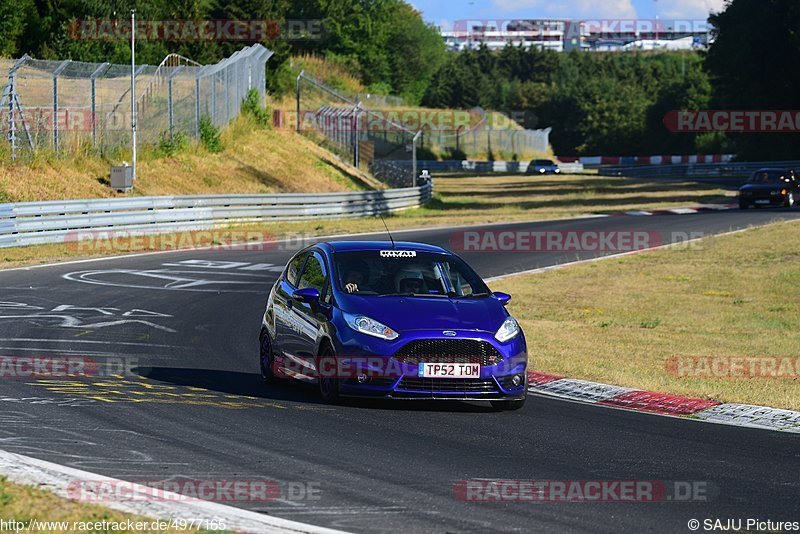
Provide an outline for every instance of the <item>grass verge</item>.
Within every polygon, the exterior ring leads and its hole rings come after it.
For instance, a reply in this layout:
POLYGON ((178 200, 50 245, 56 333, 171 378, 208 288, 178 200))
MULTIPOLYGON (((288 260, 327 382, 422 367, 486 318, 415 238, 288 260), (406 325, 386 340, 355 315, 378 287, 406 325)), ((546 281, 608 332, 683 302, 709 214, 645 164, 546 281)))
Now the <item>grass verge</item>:
MULTIPOLYGON (((351 191, 381 187, 380 183, 369 176, 342 163, 331 153, 310 140, 291 131, 259 127, 251 117, 241 116, 221 132, 222 152, 211 153, 201 146, 188 143, 167 157, 156 148, 144 145, 141 149, 133 195, 168 195, 351 191)), ((125 196, 110 189, 109 178, 110 161, 88 153, 67 159, 40 152, 29 162, 0 164, 0 202, 14 202, 113 197, 125 196)), ((130 157, 121 155, 114 165, 130 157)))
MULTIPOLYGON (((81 525, 80 523, 114 522, 120 525, 127 525, 128 520, 147 523, 152 528, 153 519, 119 512, 96 505, 87 504, 62 498, 50 492, 24 485, 9 482, 4 477, 0 477, 0 517, 6 522, 12 521, 21 522, 30 527, 32 521, 37 521, 40 531, 45 532, 83 533, 107 531, 120 532, 155 533, 199 532, 193 529, 185 530, 148 528, 140 530, 120 529, 99 530, 92 528, 80 528, 81 526, 92 527, 98 525, 81 525), (63 522, 67 524, 58 525, 63 522)), ((18 531, 36 530, 32 528, 23 528, 18 531)), ((4 532, 15 532, 10 527, 4 532)))
MULTIPOLYGON (((670 359, 680 356, 717 358, 722 364, 736 357, 767 357, 800 360, 800 303, 796 297, 800 279, 800 243, 792 237, 798 230, 797 223, 786 223, 705 239, 697 245, 657 251, 537 274, 509 278, 492 284, 492 288, 514 294, 510 309, 527 333, 532 366, 538 371, 576 378, 724 402, 738 402, 800 410, 800 376, 732 378, 683 377, 668 369, 670 359)), ((724 368, 716 377, 727 374, 724 368)))
MULTIPOLYGON (((574 217, 595 213, 684 206, 696 203, 725 201, 723 190, 691 183, 665 183, 581 175, 547 178, 512 175, 484 177, 441 177, 435 179, 435 197, 429 206, 402 211, 386 217, 390 229, 467 225, 574 217)), ((160 248, 116 243, 106 246, 99 242, 95 250, 68 244, 56 244, 0 249, 0 268, 13 267, 73 259, 155 250, 160 248)), ((363 232, 381 232, 385 230, 380 219, 372 217, 361 219, 341 219, 250 224, 236 227, 243 232, 256 232, 269 237, 306 237, 363 232)), ((174 241, 181 243, 183 234, 178 234, 174 241)), ((190 234, 185 242, 193 242, 190 234)))

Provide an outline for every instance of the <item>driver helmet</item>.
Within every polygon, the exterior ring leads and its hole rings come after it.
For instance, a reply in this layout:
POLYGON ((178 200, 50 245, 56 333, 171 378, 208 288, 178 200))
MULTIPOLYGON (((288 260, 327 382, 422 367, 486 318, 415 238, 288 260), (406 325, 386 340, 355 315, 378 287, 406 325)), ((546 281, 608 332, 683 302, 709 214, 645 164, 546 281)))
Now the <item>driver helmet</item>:
POLYGON ((400 270, 395 276, 395 287, 397 292, 402 293, 410 291, 405 286, 410 283, 417 282, 421 291, 423 289, 425 284, 423 275, 419 270, 406 268, 400 270))

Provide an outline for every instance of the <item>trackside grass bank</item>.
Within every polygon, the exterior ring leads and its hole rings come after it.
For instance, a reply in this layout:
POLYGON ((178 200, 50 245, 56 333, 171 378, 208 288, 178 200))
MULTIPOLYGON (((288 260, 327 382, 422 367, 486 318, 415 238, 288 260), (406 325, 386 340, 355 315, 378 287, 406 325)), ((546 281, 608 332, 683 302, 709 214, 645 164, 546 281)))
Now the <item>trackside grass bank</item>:
MULTIPOLYGON (((435 197, 427 207, 406 210, 386 217, 390 229, 467 225, 572 217, 598 213, 685 206, 699 203, 726 202, 723 190, 692 183, 661 183, 653 181, 580 175, 553 177, 509 176, 435 177, 435 197)), ((104 244, 98 241, 94 246, 78 246, 74 244, 59 244, 0 249, 0 268, 51 262, 61 260, 159 250, 159 244, 174 243, 187 245, 212 243, 198 243, 195 235, 180 234, 161 240, 153 247, 150 240, 128 243, 121 241, 104 244)), ((252 224, 235 227, 240 238, 251 232, 264 237, 279 239, 366 232, 384 232, 383 223, 377 218, 365 218, 252 224)))
POLYGON ((66 533, 122 532, 159 534, 185 532, 199 532, 195 529, 179 530, 174 528, 158 529, 161 525, 153 523, 154 519, 118 512, 96 505, 88 504, 62 498, 46 491, 23 485, 12 483, 0 477, 0 532, 43 532, 66 533), (130 520, 134 528, 127 528, 130 520))
POLYGON ((726 402, 737 402, 798 410, 800 405, 800 242, 795 237, 800 229, 797 223, 784 223, 724 236, 710 237, 696 244, 502 280, 492 284, 492 289, 512 293, 511 313, 519 319, 527 335, 532 366, 536 371, 574 378, 726 402))

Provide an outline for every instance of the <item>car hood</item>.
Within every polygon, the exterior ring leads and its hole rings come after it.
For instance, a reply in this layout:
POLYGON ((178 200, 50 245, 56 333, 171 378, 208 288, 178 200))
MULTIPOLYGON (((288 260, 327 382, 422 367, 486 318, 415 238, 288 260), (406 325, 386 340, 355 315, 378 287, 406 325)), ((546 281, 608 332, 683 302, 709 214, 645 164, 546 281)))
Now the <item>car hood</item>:
POLYGON ((785 188, 789 189, 789 184, 748 184, 742 185, 739 189, 739 191, 765 192, 766 191, 778 191, 785 188))
POLYGON ((467 299, 452 299, 440 297, 381 297, 371 296, 361 297, 349 294, 340 304, 342 310, 351 313, 363 314, 383 323, 399 332, 410 330, 436 329, 471 330, 495 333, 508 315, 503 305, 494 297, 467 299))

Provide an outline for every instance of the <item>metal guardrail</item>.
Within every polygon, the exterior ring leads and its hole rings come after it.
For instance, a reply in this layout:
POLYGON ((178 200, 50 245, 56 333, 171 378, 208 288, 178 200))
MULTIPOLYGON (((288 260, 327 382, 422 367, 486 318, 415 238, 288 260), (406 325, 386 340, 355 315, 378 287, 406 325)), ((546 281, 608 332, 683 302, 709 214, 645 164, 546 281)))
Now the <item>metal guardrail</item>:
POLYGON ((774 161, 770 162, 750 162, 734 163, 736 162, 701 164, 677 164, 634 166, 608 166, 598 168, 598 174, 606 176, 618 176, 650 178, 662 177, 667 178, 718 177, 747 178, 752 173, 762 168, 771 168, 800 169, 800 161, 774 161))
MULTIPOLYGON (((421 169, 426 169, 432 172, 498 172, 519 173, 524 174, 527 170, 529 162, 501 161, 484 161, 450 160, 437 161, 435 160, 420 160, 417 167, 421 169)), ((584 166, 580 163, 558 163, 562 173, 567 174, 580 173, 584 171, 584 166)), ((386 162, 398 166, 408 166, 409 162, 402 160, 386 162)))
POLYGON ((88 231, 120 231, 135 233, 157 233, 190 230, 200 230, 246 222, 303 220, 325 218, 364 217, 419 206, 431 200, 433 185, 429 182, 418 187, 346 193, 302 194, 258 194, 191 196, 163 196, 111 199, 74 200, 0 204, 0 248, 69 241, 78 237, 78 233, 88 231))

